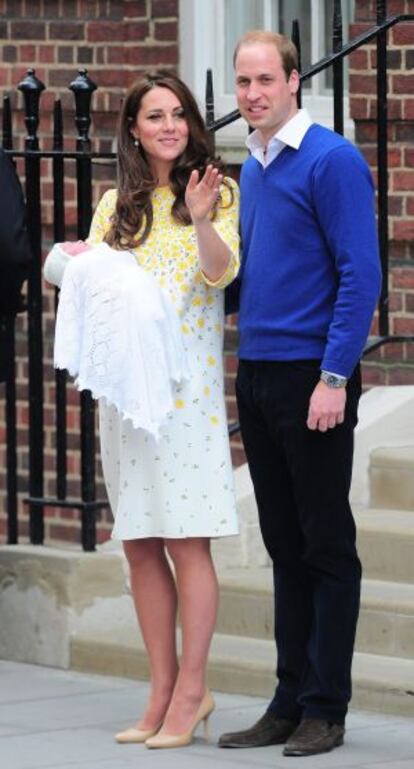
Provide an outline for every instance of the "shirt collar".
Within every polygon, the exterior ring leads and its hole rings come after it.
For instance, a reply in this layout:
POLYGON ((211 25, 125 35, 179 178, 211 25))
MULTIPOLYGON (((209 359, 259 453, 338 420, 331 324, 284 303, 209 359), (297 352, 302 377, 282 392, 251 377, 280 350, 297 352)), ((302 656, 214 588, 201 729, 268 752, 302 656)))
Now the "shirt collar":
MULTIPOLYGON (((267 145, 268 149, 273 144, 281 144, 290 146, 295 149, 299 149, 301 143, 308 129, 312 125, 312 121, 306 109, 300 109, 269 141, 267 145)), ((246 138, 246 145, 251 153, 260 148, 265 147, 260 131, 257 129, 246 138)))

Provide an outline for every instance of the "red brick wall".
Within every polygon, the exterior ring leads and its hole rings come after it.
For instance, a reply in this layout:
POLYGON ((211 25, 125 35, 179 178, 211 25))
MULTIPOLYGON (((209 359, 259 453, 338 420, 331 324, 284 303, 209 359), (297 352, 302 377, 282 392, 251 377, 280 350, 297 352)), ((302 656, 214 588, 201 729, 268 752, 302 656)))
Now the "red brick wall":
MULTIPOLYGON (((389 176, 390 251, 390 332, 396 334, 414 334, 414 90, 414 23, 396 25, 388 34, 388 87, 389 149, 388 154, 389 176)), ((377 172, 376 143, 376 46, 374 42, 351 54, 350 75, 351 115, 355 120, 356 140, 371 166, 375 177, 377 172)), ((369 356, 363 364, 365 386, 381 384, 414 384, 414 344, 403 343, 387 346, 369 356)), ((375 23, 375 1, 356 0, 355 22, 351 30, 350 38, 365 31, 375 23)), ((389 0, 387 14, 414 13, 414 0, 389 0)))
MULTIPOLYGON (((76 132, 74 121, 74 95, 67 89, 81 68, 86 68, 91 79, 98 87, 92 98, 93 120, 90 133, 95 151, 111 151, 121 100, 126 88, 142 72, 154 68, 176 69, 178 65, 178 0, 38 0, 0 0, 0 95, 10 94, 14 115, 15 148, 21 145, 25 132, 23 120, 23 96, 15 89, 31 66, 45 86, 40 102, 40 122, 38 132, 43 150, 50 147, 52 132, 52 112, 55 99, 60 96, 64 112, 65 146, 69 150, 74 143, 76 132)), ((50 169, 46 163, 42 170, 43 193, 50 191, 50 169)), ((98 182, 106 175, 102 172, 95 174, 94 197, 96 202, 105 187, 98 182)), ((68 179, 66 186, 68 202, 75 199, 75 182, 68 179)), ((68 206, 67 224, 75 220, 74 207, 68 206)), ((51 207, 45 211, 45 223, 51 221, 51 207)))

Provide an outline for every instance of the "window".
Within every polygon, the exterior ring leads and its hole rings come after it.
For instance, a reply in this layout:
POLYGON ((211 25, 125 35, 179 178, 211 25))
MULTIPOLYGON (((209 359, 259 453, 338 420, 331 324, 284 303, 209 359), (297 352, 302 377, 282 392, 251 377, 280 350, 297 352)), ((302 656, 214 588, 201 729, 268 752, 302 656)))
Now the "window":
MULTIPOLYGON (((278 30, 290 36, 292 28, 292 21, 296 18, 300 23, 302 59, 302 72, 331 51, 332 27, 334 0, 207 0, 181 0, 180 12, 181 48, 181 75, 194 91, 203 109, 205 101, 205 73, 209 67, 213 71, 216 117, 222 116, 236 108, 234 93, 234 77, 232 58, 235 42, 247 29, 260 28, 278 30)), ((306 82, 303 89, 303 106, 308 108, 314 120, 329 126, 333 124, 331 91, 332 77, 330 69, 306 82)), ((246 131, 245 123, 241 120, 219 132, 217 139, 220 146, 242 147, 246 131)), ((353 12, 354 0, 342 0, 343 27, 345 40, 353 12)), ((352 135, 353 122, 349 120, 345 132, 352 135)), ((349 107, 345 102, 345 115, 349 107)))

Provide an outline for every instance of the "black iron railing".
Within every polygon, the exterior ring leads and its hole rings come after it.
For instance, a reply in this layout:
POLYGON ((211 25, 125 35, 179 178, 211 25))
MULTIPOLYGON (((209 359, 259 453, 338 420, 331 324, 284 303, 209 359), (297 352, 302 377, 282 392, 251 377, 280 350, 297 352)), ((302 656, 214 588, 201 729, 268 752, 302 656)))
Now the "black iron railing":
MULTIPOLYGON (((77 184, 77 236, 82 239, 87 235, 92 213, 92 165, 95 160, 115 160, 115 153, 92 152, 89 136, 91 96, 96 87, 83 69, 69 87, 75 98, 75 122, 78 133, 75 151, 64 150, 61 102, 55 103, 53 149, 46 151, 40 150, 37 133, 40 97, 44 87, 30 69, 18 87, 24 94, 27 134, 24 151, 13 150, 12 119, 9 99, 5 97, 3 109, 3 148, 14 158, 24 158, 29 231, 35 259, 28 283, 29 357, 29 491, 26 501, 29 506, 30 540, 33 544, 42 544, 44 536, 43 513, 46 506, 80 509, 81 515, 81 539, 84 550, 94 550, 96 538, 95 523, 97 510, 108 506, 107 500, 96 500, 95 475, 95 424, 94 403, 89 393, 80 394, 81 420, 81 488, 80 499, 69 498, 67 492, 67 470, 66 375, 62 372, 55 373, 56 441, 56 492, 54 497, 44 497, 44 431, 41 254, 42 243, 40 181, 41 177, 41 161, 46 158, 52 161, 54 193, 54 213, 53 236, 55 241, 65 240, 65 202, 64 189, 65 161, 75 159, 77 184)), ((301 74, 301 83, 331 67, 333 72, 334 129, 343 134, 343 61, 349 54, 372 40, 376 40, 377 50, 378 206, 378 227, 382 268, 384 279, 379 305, 379 336, 369 341, 365 353, 389 342, 414 341, 414 336, 389 336, 388 277, 388 214, 387 71, 386 67, 387 31, 398 23, 414 20, 414 15, 387 16, 387 2, 378 0, 376 25, 343 46, 341 1, 335 0, 332 33, 332 53, 301 74)), ((14 373, 6 385, 8 543, 18 543, 17 496, 16 387, 14 373)), ((222 118, 215 120, 212 73, 208 71, 206 85, 206 123, 214 133, 241 116, 237 110, 222 118)), ((295 20, 292 31, 292 38, 300 51, 299 23, 295 20)), ((230 426, 230 434, 237 432, 237 424, 230 426)), ((9 334, 13 337, 13 321, 9 334)))
MULTIPOLYGON (((62 112, 60 100, 55 102, 53 124, 53 150, 40 150, 37 134, 40 98, 44 87, 31 69, 17 88, 23 92, 27 133, 24 150, 14 150, 10 104, 8 96, 4 99, 3 120, 3 148, 14 158, 24 158, 25 171, 28 227, 34 259, 28 282, 28 296, 29 424, 29 492, 25 501, 29 507, 29 535, 31 544, 42 544, 44 540, 44 508, 49 507, 79 509, 81 514, 81 538, 83 549, 87 551, 94 550, 96 541, 96 512, 109 505, 106 499, 96 500, 95 465, 95 405, 90 393, 85 391, 80 394, 80 442, 81 462, 80 499, 67 497, 67 465, 68 447, 67 424, 67 378, 65 372, 56 370, 55 374, 56 494, 50 497, 44 496, 44 374, 43 359, 41 254, 42 250, 41 205, 41 160, 51 159, 53 182, 53 240, 58 242, 65 240, 65 162, 69 160, 76 162, 77 198, 77 237, 82 240, 88 235, 92 213, 92 164, 95 159, 107 159, 115 161, 115 153, 92 152, 89 136, 91 96, 96 87, 83 69, 69 87, 75 97, 75 124, 78 132, 75 151, 64 150, 62 112)), ((14 379, 6 384, 6 409, 8 454, 7 461, 8 481, 7 494, 8 516, 8 543, 15 544, 18 540, 17 511, 17 473, 15 384, 14 379)))

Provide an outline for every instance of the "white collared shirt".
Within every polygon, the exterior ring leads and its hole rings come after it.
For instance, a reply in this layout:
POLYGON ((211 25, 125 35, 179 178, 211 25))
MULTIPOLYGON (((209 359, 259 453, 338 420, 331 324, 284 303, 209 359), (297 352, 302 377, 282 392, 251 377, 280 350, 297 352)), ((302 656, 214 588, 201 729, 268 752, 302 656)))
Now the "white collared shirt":
POLYGON ((285 146, 289 146, 295 149, 298 149, 308 129, 313 122, 310 117, 306 109, 301 109, 268 141, 267 145, 263 141, 260 130, 258 129, 251 133, 246 140, 246 145, 254 158, 258 160, 264 168, 268 166, 279 154, 285 146))

